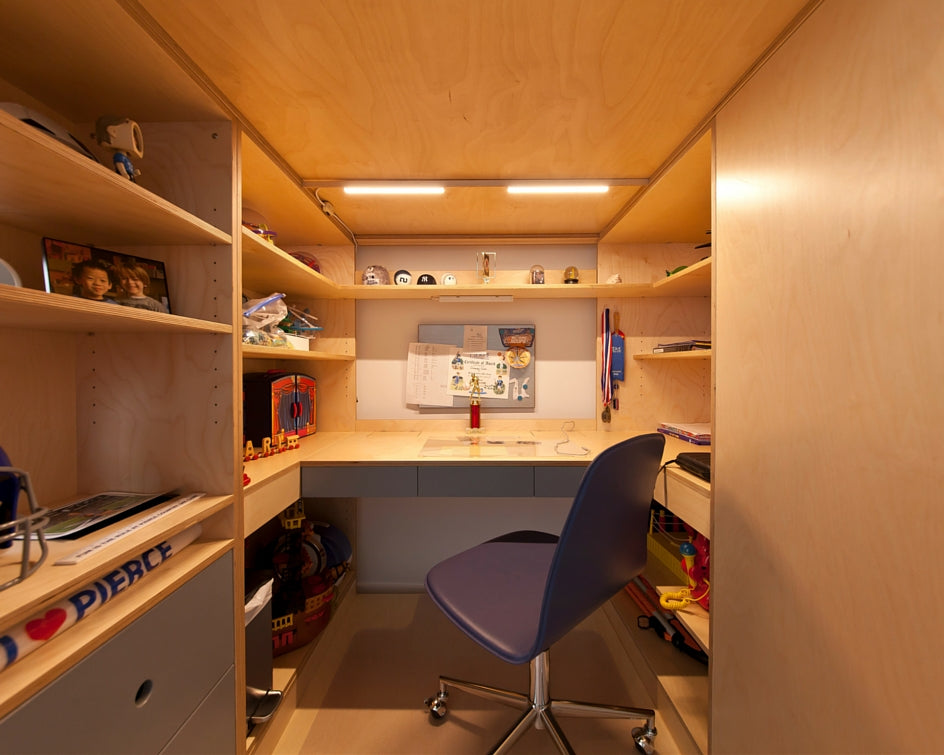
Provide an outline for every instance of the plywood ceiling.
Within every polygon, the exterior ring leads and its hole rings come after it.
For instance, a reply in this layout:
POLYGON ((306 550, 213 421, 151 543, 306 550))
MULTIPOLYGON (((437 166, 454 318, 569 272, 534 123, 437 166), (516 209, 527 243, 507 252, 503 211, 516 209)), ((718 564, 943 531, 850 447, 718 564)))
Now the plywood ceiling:
MULTIPOLYGON (((602 198, 512 200, 500 188, 451 189, 441 199, 350 200, 332 183, 344 179, 515 179, 652 178, 661 176, 680 148, 699 136, 713 110, 804 10, 806 0, 133 0, 115 0, 217 95, 224 111, 240 120, 250 135, 280 157, 297 182, 310 179, 359 238, 510 235, 598 237, 648 190, 621 186, 602 198)), ((698 238, 665 240, 702 241, 708 215, 696 223, 698 238)), ((129 60, 144 58, 144 52, 129 49, 129 60)))

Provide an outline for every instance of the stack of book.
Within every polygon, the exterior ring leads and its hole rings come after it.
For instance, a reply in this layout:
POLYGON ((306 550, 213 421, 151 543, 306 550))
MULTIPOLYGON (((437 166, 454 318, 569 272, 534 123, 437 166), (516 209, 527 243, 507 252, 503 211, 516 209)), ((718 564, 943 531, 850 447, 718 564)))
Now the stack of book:
POLYGON ((653 353, 663 353, 694 350, 699 349, 711 349, 711 340, 692 339, 683 341, 659 344, 653 348, 653 353))
POLYGON ((663 422, 657 428, 658 432, 675 437, 679 438, 695 445, 710 445, 711 441, 711 428, 710 423, 669 423, 663 422))

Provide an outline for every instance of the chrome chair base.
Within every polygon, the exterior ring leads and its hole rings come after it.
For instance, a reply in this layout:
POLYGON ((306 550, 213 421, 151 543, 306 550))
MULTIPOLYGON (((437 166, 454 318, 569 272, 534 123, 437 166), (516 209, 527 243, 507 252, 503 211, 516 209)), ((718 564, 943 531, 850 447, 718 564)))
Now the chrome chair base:
POLYGON ((490 755, 500 755, 508 752, 515 742, 532 726, 547 731, 562 755, 576 755, 559 725, 555 715, 643 720, 645 725, 632 729, 634 743, 638 751, 647 755, 652 755, 655 751, 652 741, 656 735, 655 714, 652 709, 604 705, 592 703, 550 699, 549 692, 548 654, 546 650, 530 662, 530 695, 444 676, 439 677, 439 693, 425 701, 432 719, 443 719, 447 713, 448 687, 458 689, 514 707, 523 709, 523 713, 490 751, 490 755))

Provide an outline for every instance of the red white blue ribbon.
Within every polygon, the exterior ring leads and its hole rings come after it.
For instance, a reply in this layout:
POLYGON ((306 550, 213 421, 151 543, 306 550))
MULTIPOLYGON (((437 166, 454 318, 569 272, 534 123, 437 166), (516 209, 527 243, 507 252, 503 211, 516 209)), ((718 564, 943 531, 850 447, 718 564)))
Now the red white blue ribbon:
POLYGON ((613 398, 612 371, 612 361, 613 357, 612 342, 612 337, 610 329, 610 313, 609 308, 604 308, 602 314, 602 330, 601 335, 602 347, 601 362, 602 366, 601 377, 602 402, 604 407, 609 406, 613 398))

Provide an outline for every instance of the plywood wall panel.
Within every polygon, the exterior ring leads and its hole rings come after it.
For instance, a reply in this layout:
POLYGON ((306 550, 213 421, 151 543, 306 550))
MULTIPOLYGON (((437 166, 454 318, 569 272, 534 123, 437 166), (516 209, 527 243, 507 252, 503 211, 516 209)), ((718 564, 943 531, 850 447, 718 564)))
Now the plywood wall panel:
POLYGON ((940 3, 827 0, 716 119, 715 340, 716 380, 713 501, 711 750, 715 752, 927 752, 939 749, 944 733, 937 702, 939 679, 924 640, 939 633, 944 589, 929 557, 936 550, 944 521, 939 504, 944 468, 939 462, 944 405, 939 396, 944 354, 939 345, 944 313, 940 291, 944 155, 941 28, 944 8, 940 3))
POLYGON ((29 475, 40 506, 46 507, 63 502, 76 494, 76 419, 75 406, 76 355, 75 336, 68 334, 5 331, 0 337, 0 351, 4 359, 19 365, 18 369, 4 370, 0 379, 0 443, 14 466, 25 470, 29 475))
POLYGON ((84 336, 77 344, 77 424, 78 486, 84 493, 111 490, 147 491, 173 489, 220 494, 233 490, 236 432, 232 402, 234 387, 232 383, 233 344, 230 335, 198 335, 178 338, 157 334, 101 334, 84 336))

